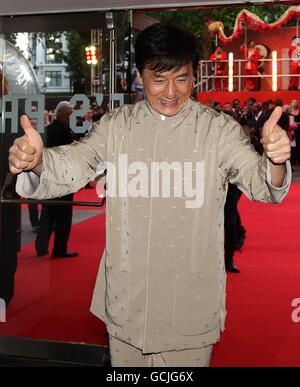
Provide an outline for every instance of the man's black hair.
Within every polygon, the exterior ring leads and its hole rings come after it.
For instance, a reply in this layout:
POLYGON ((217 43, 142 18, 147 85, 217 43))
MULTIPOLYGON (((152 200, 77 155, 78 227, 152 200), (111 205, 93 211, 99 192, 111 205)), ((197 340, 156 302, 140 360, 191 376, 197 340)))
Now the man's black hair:
POLYGON ((177 70, 186 65, 191 64, 195 72, 199 61, 199 56, 197 50, 197 39, 193 34, 171 23, 157 23, 145 29, 138 36, 135 45, 135 56, 136 66, 141 75, 146 67, 157 72, 162 72, 166 71, 177 70))

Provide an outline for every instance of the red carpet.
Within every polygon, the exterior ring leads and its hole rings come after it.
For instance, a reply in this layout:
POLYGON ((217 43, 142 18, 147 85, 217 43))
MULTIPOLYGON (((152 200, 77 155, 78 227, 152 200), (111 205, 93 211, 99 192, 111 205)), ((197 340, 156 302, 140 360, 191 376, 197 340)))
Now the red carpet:
MULTIPOLYGON (((102 198, 97 197, 96 187, 96 183, 91 183, 91 186, 95 187, 92 189, 82 189, 75 194, 74 199, 75 200, 79 202, 92 202, 99 203, 99 205, 102 201, 102 198)), ((95 209, 98 207, 80 206, 74 206, 74 209, 78 209, 82 210, 86 209, 90 210, 95 209)))
MULTIPOLYGON (((238 253, 235 260, 242 273, 228 275, 227 297, 227 307, 228 313, 225 330, 221 342, 216 345, 212 360, 212 366, 300 366, 300 323, 294 323, 291 318, 291 314, 294 309, 291 305, 294 298, 300 298, 300 261, 299 257, 300 235, 300 184, 293 184, 290 194, 282 205, 268 205, 260 203, 254 203, 243 197, 239 206, 243 223, 247 230, 247 239, 242 253, 238 253)), ((79 249, 80 257, 68 260, 53 260, 35 257, 32 245, 24 246, 20 255, 16 281, 16 295, 8 310, 7 323, 0 325, 0 336, 8 335, 35 338, 105 344, 104 325, 89 313, 89 308, 92 292, 105 239, 104 214, 73 226, 69 247, 79 249)), ((88 198, 92 190, 84 190, 80 194, 82 198, 88 198)))
POLYGON ((53 260, 48 257, 39 258, 35 256, 33 244, 23 246, 21 254, 19 254, 15 296, 8 309, 7 322, 0 325, 0 336, 14 336, 41 339, 56 340, 102 344, 106 344, 104 324, 89 312, 90 303, 100 260, 105 242, 105 215, 102 214, 73 226, 69 243, 70 247, 80 252, 80 256, 72 259, 61 259, 53 260))
POLYGON ((247 230, 247 239, 242 253, 237 254, 235 261, 241 270, 241 274, 229 274, 227 281, 227 312, 226 329, 222 336, 221 342, 216 346, 212 362, 212 366, 300 366, 300 323, 294 323, 291 318, 291 313, 295 308, 291 306, 293 298, 300 298, 300 184, 294 183, 286 200, 281 205, 270 205, 259 203, 254 203, 243 197, 239 206, 243 224, 247 230))

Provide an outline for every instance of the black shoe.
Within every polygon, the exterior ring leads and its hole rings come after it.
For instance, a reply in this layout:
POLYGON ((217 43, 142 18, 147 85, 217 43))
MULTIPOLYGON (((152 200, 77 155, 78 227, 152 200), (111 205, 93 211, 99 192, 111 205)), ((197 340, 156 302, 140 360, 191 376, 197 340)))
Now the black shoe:
POLYGON ((71 258, 76 257, 80 254, 77 252, 66 251, 65 253, 59 254, 52 253, 52 258, 71 258))
POLYGON ((240 273, 240 270, 232 263, 225 265, 226 269, 226 271, 228 271, 232 273, 240 273))

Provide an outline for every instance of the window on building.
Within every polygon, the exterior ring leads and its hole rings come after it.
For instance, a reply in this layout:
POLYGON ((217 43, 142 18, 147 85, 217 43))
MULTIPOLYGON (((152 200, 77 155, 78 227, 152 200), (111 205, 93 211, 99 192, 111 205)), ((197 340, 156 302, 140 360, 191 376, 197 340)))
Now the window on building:
POLYGON ((62 47, 61 37, 62 37, 61 33, 49 33, 45 35, 46 47, 46 63, 52 64, 53 63, 62 63, 63 56, 62 47))
POLYGON ((57 87, 62 86, 62 72, 60 71, 46 71, 46 83, 47 87, 57 87))

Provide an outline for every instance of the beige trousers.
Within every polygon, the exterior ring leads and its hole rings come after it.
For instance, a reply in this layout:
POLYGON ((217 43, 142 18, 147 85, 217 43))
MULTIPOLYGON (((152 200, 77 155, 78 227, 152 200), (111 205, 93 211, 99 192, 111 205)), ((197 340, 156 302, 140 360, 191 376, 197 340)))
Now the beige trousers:
POLYGON ((112 367, 208 367, 210 362, 213 347, 212 345, 196 349, 190 349, 178 351, 172 351, 149 354, 143 354, 142 351, 113 337, 109 337, 111 363, 112 367))

